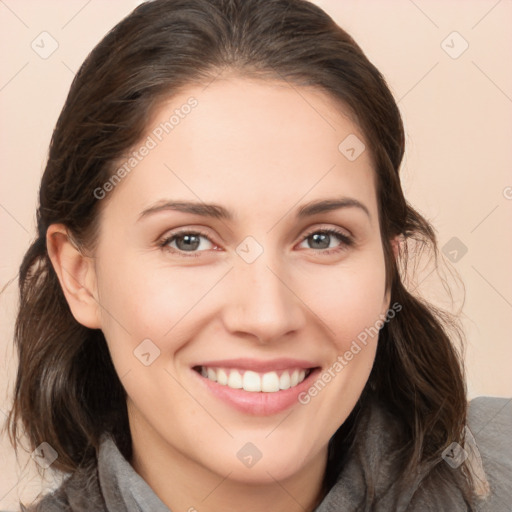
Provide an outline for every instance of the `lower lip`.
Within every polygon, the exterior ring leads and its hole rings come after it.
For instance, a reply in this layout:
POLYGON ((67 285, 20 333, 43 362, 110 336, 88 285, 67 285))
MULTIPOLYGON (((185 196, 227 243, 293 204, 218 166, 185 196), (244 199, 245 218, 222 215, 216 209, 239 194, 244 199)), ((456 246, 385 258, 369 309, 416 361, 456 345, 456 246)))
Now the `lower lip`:
POLYGON ((283 411, 291 407, 298 402, 298 395, 308 389, 315 378, 320 373, 320 368, 316 368, 299 384, 286 390, 282 390, 275 392, 249 392, 242 389, 234 389, 227 386, 221 385, 204 377, 195 370, 191 370, 201 381, 206 388, 218 398, 239 411, 257 416, 265 416, 275 414, 283 411))

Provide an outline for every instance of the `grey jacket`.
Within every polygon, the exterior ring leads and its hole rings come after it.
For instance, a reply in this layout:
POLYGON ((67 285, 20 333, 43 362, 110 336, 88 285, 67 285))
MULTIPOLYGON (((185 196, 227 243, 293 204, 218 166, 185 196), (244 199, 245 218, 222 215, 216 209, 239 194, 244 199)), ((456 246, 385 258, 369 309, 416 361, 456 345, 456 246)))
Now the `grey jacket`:
MULTIPOLYGON (((364 510, 365 484, 363 465, 371 470, 376 492, 376 503, 370 510, 378 512, 398 511, 425 512, 453 512, 469 510, 455 484, 432 478, 431 467, 421 469, 414 484, 404 492, 397 492, 397 483, 393 477, 392 456, 389 452, 395 430, 391 427, 389 414, 376 406, 368 416, 365 428, 367 432, 363 445, 359 450, 359 457, 352 457, 347 460, 335 484, 314 512, 352 512, 364 510)), ((76 472, 55 491, 42 499, 38 505, 21 510, 43 512, 169 512, 169 510, 121 454, 110 437, 104 436, 99 450, 97 471, 92 474, 76 472)), ((490 490, 488 497, 481 500, 477 507, 478 512, 512 512, 512 400, 496 398, 480 397, 470 402, 468 426, 476 441, 476 445, 464 447, 458 454, 469 454, 475 474, 480 480, 482 491, 490 490)), ((454 451, 446 453, 446 458, 437 463, 450 465, 453 471, 458 471, 454 451)))

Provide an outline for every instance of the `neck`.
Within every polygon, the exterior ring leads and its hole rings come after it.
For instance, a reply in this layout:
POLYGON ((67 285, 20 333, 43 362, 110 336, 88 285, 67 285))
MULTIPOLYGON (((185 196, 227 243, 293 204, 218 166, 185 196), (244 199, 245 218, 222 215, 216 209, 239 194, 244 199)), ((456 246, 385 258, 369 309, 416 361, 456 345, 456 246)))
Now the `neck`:
POLYGON ((154 431, 150 434, 144 428, 144 435, 139 435, 138 429, 131 425, 133 452, 131 463, 135 470, 148 484, 165 505, 172 511, 203 512, 222 512, 240 510, 247 512, 313 512, 324 497, 322 485, 327 459, 327 447, 296 473, 282 480, 275 479, 268 470, 264 481, 252 482, 240 481, 233 478, 234 472, 227 472, 223 475, 211 470, 168 444, 154 431))

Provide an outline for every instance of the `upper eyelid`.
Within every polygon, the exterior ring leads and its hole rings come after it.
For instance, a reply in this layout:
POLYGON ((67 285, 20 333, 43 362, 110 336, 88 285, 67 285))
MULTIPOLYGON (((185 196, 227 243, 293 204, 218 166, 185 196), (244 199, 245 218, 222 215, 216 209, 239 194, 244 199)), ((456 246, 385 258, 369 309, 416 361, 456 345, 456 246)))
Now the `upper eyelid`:
POLYGON ((353 238, 353 234, 346 228, 345 228, 338 226, 333 227, 332 225, 328 226, 324 226, 318 227, 315 226, 310 229, 308 229, 304 230, 304 234, 301 239, 303 239, 313 233, 318 232, 333 230, 336 231, 340 231, 342 232, 340 233, 349 238, 353 238))

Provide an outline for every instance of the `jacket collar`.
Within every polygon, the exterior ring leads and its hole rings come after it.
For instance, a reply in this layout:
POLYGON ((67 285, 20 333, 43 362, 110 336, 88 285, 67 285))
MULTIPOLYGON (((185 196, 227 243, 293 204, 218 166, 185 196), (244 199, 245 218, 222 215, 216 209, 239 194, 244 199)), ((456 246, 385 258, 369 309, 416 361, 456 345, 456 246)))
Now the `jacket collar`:
POLYGON ((99 482, 108 512, 169 512, 169 510, 139 474, 138 475, 130 464, 123 456, 110 436, 104 435, 101 441, 98 458, 98 466, 99 482))

